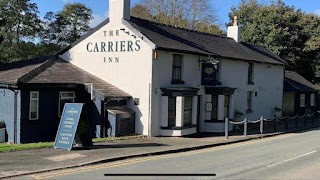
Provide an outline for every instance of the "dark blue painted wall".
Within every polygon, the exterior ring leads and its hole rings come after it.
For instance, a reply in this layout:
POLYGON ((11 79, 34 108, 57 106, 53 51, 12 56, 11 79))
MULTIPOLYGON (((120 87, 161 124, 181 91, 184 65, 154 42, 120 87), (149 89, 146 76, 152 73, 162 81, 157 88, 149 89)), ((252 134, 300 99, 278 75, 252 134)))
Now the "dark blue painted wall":
POLYGON ((311 109, 313 113, 314 112, 317 111, 318 107, 319 106, 317 106, 319 102, 318 93, 317 91, 312 92, 308 91, 309 92, 296 92, 295 95, 295 114, 297 114, 301 115, 305 114, 305 110, 307 109, 311 109), (304 107, 300 107, 300 94, 305 94, 305 102, 306 106, 304 107), (310 103, 311 98, 311 94, 315 94, 315 106, 311 106, 310 103))
POLYGON ((37 142, 54 141, 57 131, 60 120, 60 117, 58 117, 59 95, 59 91, 75 91, 76 95, 76 99, 75 102, 81 103, 85 103, 85 108, 83 112, 86 112, 89 121, 91 133, 92 136, 95 137, 96 128, 96 124, 101 124, 101 118, 100 111, 101 113, 100 107, 96 107, 95 103, 89 99, 90 95, 82 88, 75 89, 55 88, 43 88, 39 89, 34 89, 22 90, 21 97, 21 143, 37 142), (39 91, 39 120, 29 120, 29 111, 30 91, 39 91))

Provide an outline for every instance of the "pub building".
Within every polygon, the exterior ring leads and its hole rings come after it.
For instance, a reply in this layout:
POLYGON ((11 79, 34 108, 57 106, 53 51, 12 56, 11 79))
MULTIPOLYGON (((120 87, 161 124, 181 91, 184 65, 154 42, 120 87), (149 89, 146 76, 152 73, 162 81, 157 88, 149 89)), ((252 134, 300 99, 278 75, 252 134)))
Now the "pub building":
POLYGON ((150 137, 159 136, 181 136, 204 132, 224 132, 224 118, 234 119, 234 114, 240 112, 250 120, 256 120, 262 116, 266 118, 273 118, 275 108, 282 108, 284 72, 286 62, 265 48, 241 42, 240 38, 240 30, 235 17, 234 25, 228 28, 228 37, 222 37, 181 28, 161 24, 130 16, 130 0, 109 0, 110 14, 107 19, 57 55, 10 63, 0 68, 0 118, 6 122, 9 142, 20 143, 47 141, 54 141, 64 104, 70 102, 85 103, 85 111, 90 123, 91 137, 120 136, 134 133, 146 135, 150 137))

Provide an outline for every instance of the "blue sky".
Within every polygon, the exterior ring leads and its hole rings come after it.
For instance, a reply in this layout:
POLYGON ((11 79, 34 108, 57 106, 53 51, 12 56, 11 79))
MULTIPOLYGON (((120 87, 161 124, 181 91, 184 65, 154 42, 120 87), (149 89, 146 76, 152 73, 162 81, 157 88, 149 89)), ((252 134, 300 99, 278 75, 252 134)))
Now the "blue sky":
MULTIPOLYGON (((108 0, 30 0, 37 4, 40 12, 40 16, 43 17, 47 11, 51 11, 55 12, 61 10, 64 4, 70 2, 72 3, 77 2, 84 3, 87 7, 91 8, 93 12, 94 18, 91 23, 92 28, 93 27, 104 20, 108 15, 108 0)), ((222 28, 225 28, 224 24, 228 22, 228 14, 232 6, 237 6, 242 0, 210 0, 211 3, 215 10, 215 12, 218 17, 218 22, 222 28)), ((306 12, 313 13, 320 15, 320 0, 284 0, 286 5, 294 6, 306 12)), ((131 6, 139 2, 141 0, 131 0, 131 6)), ((269 2, 269 0, 258 0, 261 2, 269 2)))

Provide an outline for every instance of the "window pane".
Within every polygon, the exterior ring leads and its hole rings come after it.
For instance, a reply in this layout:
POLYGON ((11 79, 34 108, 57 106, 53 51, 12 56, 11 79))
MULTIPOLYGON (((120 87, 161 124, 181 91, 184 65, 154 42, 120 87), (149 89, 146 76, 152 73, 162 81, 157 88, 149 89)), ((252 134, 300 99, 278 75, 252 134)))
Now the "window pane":
POLYGON ((181 80, 181 68, 173 68, 173 80, 181 80))
POLYGON ((176 98, 174 97, 169 97, 168 102, 168 127, 172 127, 176 126, 176 98))
POLYGON ((31 100, 30 105, 31 105, 30 110, 31 113, 36 112, 37 112, 37 100, 31 100))
POLYGON ((251 110, 252 106, 252 93, 253 92, 249 91, 247 93, 247 110, 251 110))
POLYGON ((186 126, 187 126, 191 125, 192 119, 192 97, 185 97, 184 100, 184 121, 183 125, 186 126))
POLYGON ((37 99, 38 97, 38 93, 31 93, 31 98, 33 99, 37 99))
POLYGON ((173 67, 181 67, 182 63, 182 55, 173 55, 173 67))
POLYGON ((230 96, 225 96, 224 103, 224 118, 228 118, 229 116, 229 108, 230 100, 230 96))
POLYGON ((251 63, 249 63, 248 72, 248 83, 252 83, 253 81, 253 77, 252 79, 253 75, 253 64, 251 63))
POLYGON ((217 95, 212 95, 212 106, 211 119, 213 120, 217 120, 217 95))
POLYGON ((300 97, 300 106, 303 107, 305 106, 305 94, 301 94, 300 97))
POLYGON ((310 105, 313 106, 315 105, 315 94, 311 94, 310 99, 310 105))
POLYGON ((73 103, 74 101, 74 99, 64 99, 60 100, 60 109, 59 113, 60 111, 60 117, 62 114, 65 103, 73 103))
POLYGON ((74 92, 61 92, 60 94, 60 98, 74 98, 75 97, 74 92))

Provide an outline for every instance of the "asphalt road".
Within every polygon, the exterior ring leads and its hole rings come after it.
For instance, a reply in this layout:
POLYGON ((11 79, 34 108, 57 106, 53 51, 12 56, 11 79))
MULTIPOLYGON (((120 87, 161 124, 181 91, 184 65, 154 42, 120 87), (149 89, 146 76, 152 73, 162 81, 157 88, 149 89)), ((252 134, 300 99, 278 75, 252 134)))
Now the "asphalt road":
POLYGON ((294 134, 289 134, 265 139, 250 141, 242 143, 201 150, 160 156, 154 156, 132 159, 111 163, 92 166, 34 175, 16 178, 19 179, 112 179, 320 179, 320 130, 316 130, 307 132, 294 134))

